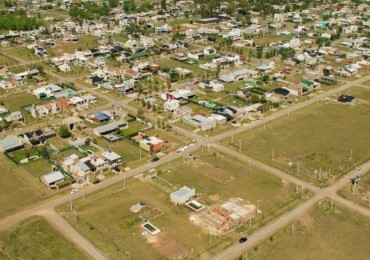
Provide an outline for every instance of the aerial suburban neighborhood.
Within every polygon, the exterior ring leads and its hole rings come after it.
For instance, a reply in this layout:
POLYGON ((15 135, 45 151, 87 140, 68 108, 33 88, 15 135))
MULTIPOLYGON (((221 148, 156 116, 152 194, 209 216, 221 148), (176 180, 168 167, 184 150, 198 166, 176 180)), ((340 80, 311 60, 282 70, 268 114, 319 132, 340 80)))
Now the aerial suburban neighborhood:
POLYGON ((370 0, 263 0, 227 0, 0 0, 0 176, 0 259, 241 259, 370 259, 370 106, 370 0))

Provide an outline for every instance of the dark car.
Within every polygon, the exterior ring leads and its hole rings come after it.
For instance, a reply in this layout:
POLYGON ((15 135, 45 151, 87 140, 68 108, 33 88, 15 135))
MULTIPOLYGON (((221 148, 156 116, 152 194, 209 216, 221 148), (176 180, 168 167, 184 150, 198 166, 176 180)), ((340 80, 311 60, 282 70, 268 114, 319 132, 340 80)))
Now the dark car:
POLYGON ((247 241, 247 238, 246 237, 242 237, 239 239, 239 243, 241 243, 241 244, 247 241))
POLYGON ((97 184, 101 182, 99 181, 101 180, 97 179, 93 181, 93 184, 97 184))
POLYGON ((159 158, 157 157, 155 157, 150 161, 155 162, 159 160, 159 158))

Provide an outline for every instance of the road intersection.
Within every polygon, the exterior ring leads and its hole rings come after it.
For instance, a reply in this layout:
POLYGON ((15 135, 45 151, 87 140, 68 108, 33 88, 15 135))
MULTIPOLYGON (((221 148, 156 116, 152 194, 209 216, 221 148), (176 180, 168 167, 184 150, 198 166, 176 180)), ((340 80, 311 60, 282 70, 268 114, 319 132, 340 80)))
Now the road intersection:
MULTIPOLYGON (((349 81, 344 85, 311 98, 308 100, 298 104, 292 105, 260 120, 249 123, 249 124, 221 134, 209 137, 203 137, 197 134, 175 126, 173 126, 172 130, 196 142, 185 151, 180 153, 172 153, 165 156, 156 162, 143 165, 117 176, 112 177, 97 185, 86 187, 84 193, 87 196, 92 193, 105 189, 126 179, 146 172, 151 169, 164 164, 193 152, 205 146, 210 146, 241 160, 249 162, 254 166, 285 180, 305 188, 313 192, 314 196, 306 202, 272 222, 250 236, 247 242, 243 244, 235 244, 214 257, 214 259, 232 259, 242 254, 247 250, 290 223, 295 219, 304 214, 317 203, 325 198, 329 198, 370 218, 370 210, 340 197, 335 192, 349 184, 350 179, 356 176, 358 170, 355 169, 346 174, 345 178, 343 178, 327 188, 321 189, 296 177, 286 173, 219 143, 233 136, 250 130, 284 116, 288 115, 297 110, 313 104, 341 92, 345 91, 354 86, 358 86, 370 79, 370 75, 361 79, 353 81, 349 81)), ((107 259, 107 257, 89 241, 80 234, 59 215, 55 212, 54 208, 58 206, 69 202, 71 195, 75 199, 82 197, 82 193, 63 195, 42 202, 17 213, 0 220, 0 230, 6 228, 30 217, 36 215, 41 215, 68 239, 82 249, 94 259, 107 259)), ((80 90, 87 91, 106 101, 105 105, 93 109, 97 110, 106 109, 118 104, 132 113, 137 114, 137 108, 130 106, 126 101, 118 100, 113 97, 105 95, 94 89, 77 82, 74 85, 80 90)), ((61 83, 71 81, 49 70, 44 71, 56 78, 61 83)), ((367 162, 360 166, 363 172, 370 170, 370 162, 367 162)), ((146 117, 155 123, 156 116, 146 114, 146 117)), ((63 119, 59 118, 47 123, 60 123, 63 119)), ((35 125, 28 127, 33 129, 46 125, 42 122, 39 126, 35 125)), ((13 57, 24 64, 29 64, 29 62, 13 57)))

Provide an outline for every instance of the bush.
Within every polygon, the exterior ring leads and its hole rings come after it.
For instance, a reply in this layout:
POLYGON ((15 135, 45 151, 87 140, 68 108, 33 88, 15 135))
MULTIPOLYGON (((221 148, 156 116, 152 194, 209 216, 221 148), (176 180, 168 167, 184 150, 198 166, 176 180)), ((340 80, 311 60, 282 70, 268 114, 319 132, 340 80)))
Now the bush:
POLYGON ((71 136, 71 134, 67 125, 63 124, 59 127, 59 129, 58 133, 61 138, 67 138, 71 136))

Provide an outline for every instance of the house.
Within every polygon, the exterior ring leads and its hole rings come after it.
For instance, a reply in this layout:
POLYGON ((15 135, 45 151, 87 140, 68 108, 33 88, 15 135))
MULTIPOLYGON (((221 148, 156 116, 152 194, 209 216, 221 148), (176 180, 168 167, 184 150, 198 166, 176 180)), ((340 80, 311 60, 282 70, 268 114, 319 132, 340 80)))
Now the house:
POLYGON ((204 88, 208 88, 215 92, 218 92, 223 90, 224 89, 224 85, 215 81, 206 80, 204 81, 199 83, 199 87, 204 88))
POLYGON ((117 130, 125 128, 128 128, 128 123, 125 121, 120 120, 118 121, 113 121, 107 124, 97 127, 93 129, 95 135, 99 136, 103 136, 117 131, 117 130))
POLYGON ((49 84, 49 85, 42 87, 36 89, 31 92, 31 93, 39 98, 39 99, 48 97, 52 97, 57 93, 62 91, 62 89, 60 86, 53 84, 49 84))
POLYGON ((18 150, 23 148, 24 146, 19 140, 16 136, 8 136, 1 140, 0 141, 0 150, 3 152, 10 152, 18 150))
POLYGON ((252 94, 249 88, 245 88, 239 89, 241 88, 237 88, 236 92, 236 96, 237 96, 245 100, 249 98, 252 94))
POLYGON ((5 120, 9 122, 18 122, 23 123, 24 121, 23 115, 18 111, 16 111, 11 113, 5 117, 5 120))
POLYGON ((106 151, 101 154, 101 155, 105 161, 108 165, 116 165, 121 164, 123 160, 121 156, 114 152, 109 149, 106 150, 106 151))
POLYGON ((183 117, 185 123, 198 128, 204 131, 206 131, 215 127, 216 126, 216 122, 214 118, 210 117, 206 117, 202 115, 197 115, 193 116, 187 116, 183 117))
POLYGON ((154 136, 149 137, 147 136, 142 136, 142 138, 139 143, 140 148, 141 148, 151 153, 155 153, 160 151, 161 149, 165 147, 165 142, 162 140, 154 136))
POLYGON ((64 63, 64 64, 58 66, 59 70, 63 72, 70 72, 71 70, 70 66, 69 65, 64 63))
POLYGON ((287 99, 289 94, 289 90, 282 88, 277 88, 272 91, 271 96, 272 97, 278 101, 282 101, 287 99))
POLYGON ((41 180, 46 186, 50 188, 54 186, 54 188, 57 184, 65 181, 65 178, 63 174, 59 171, 53 171, 53 172, 43 175, 40 178, 41 180))
POLYGON ((191 198, 195 196, 195 189, 188 188, 187 186, 184 186, 182 187, 176 191, 171 193, 170 196, 171 201, 177 205, 181 205, 187 202, 191 198))
POLYGON ((179 108, 180 106, 180 102, 178 100, 174 99, 171 99, 167 100, 164 104, 164 109, 168 110, 169 112, 173 112, 179 108))
POLYGON ((110 119, 110 118, 107 114, 100 112, 96 112, 92 117, 94 122, 97 123, 104 123, 109 121, 110 119))

